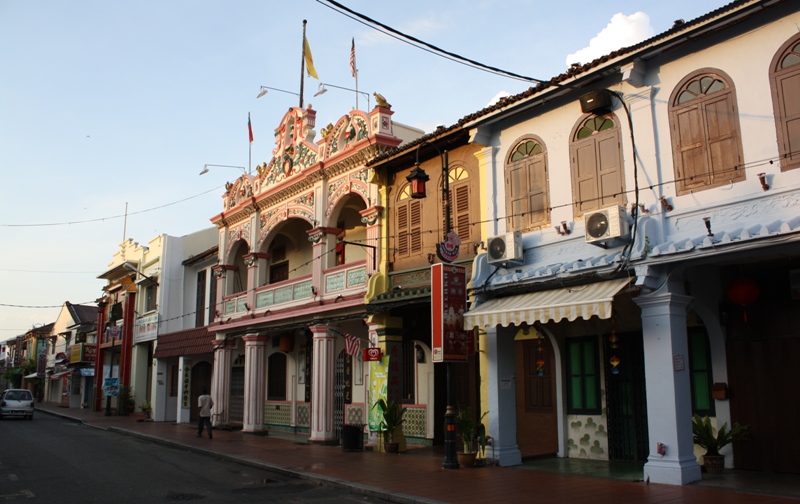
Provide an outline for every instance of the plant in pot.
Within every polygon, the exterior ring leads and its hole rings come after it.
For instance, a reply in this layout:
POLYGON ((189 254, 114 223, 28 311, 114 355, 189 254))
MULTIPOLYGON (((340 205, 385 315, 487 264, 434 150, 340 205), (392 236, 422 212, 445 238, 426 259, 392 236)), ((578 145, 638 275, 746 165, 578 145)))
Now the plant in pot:
POLYGON ((463 452, 458 452, 457 456, 459 464, 470 468, 474 465, 477 454, 475 447, 475 441, 477 440, 481 453, 485 452, 486 442, 486 434, 485 425, 481 422, 488 412, 484 412, 477 421, 471 407, 461 408, 459 405, 459 410, 455 418, 455 428, 457 436, 461 439, 463 446, 463 452))
POLYGON ((135 411, 135 402, 132 387, 125 385, 119 386, 119 391, 117 399, 118 401, 118 415, 126 416, 135 411))
POLYGON ((145 401, 140 407, 145 416, 145 418, 150 418, 150 412, 152 411, 152 407, 150 402, 149 401, 145 401))
POLYGON ((372 407, 377 408, 382 413, 381 430, 385 431, 384 450, 388 453, 398 453, 399 449, 399 442, 394 442, 394 437, 395 431, 403 426, 406 408, 394 401, 387 401, 381 397, 372 407))
POLYGON ((706 450, 704 457, 704 462, 707 472, 714 474, 718 474, 722 472, 724 467, 724 456, 719 453, 720 449, 734 441, 748 440, 749 427, 735 422, 729 431, 727 421, 720 428, 715 431, 708 416, 702 417, 696 414, 693 417, 693 439, 695 444, 706 450))

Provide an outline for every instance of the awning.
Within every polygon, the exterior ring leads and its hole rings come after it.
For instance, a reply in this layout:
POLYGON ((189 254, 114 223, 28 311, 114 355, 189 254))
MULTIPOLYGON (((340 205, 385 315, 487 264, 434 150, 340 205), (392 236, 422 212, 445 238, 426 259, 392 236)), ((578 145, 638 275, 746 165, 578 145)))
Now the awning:
POLYGON ((63 371, 63 372, 56 373, 50 376, 50 379, 53 380, 61 378, 61 377, 69 375, 73 373, 72 369, 67 371, 63 371))
POLYGON ((489 300, 464 314, 464 328, 469 329, 475 327, 519 325, 523 323, 532 324, 537 321, 546 323, 552 320, 557 322, 565 318, 570 321, 580 318, 587 320, 596 315, 603 320, 611 317, 613 297, 630 282, 632 278, 622 278, 592 284, 517 295, 489 300))
POLYGON ((35 373, 32 373, 23 377, 25 379, 31 379, 36 378, 38 377, 38 373, 34 372, 35 373))

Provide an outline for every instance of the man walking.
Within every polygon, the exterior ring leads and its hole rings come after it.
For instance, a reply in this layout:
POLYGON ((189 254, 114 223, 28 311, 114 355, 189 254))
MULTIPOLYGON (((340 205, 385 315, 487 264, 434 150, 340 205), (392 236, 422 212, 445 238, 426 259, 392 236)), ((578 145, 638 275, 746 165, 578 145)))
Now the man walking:
POLYGON ((200 409, 199 413, 198 432, 197 437, 202 437, 204 425, 207 429, 209 439, 213 439, 211 419, 211 409, 214 405, 212 397, 207 393, 207 389, 202 389, 202 394, 198 399, 198 405, 200 409))

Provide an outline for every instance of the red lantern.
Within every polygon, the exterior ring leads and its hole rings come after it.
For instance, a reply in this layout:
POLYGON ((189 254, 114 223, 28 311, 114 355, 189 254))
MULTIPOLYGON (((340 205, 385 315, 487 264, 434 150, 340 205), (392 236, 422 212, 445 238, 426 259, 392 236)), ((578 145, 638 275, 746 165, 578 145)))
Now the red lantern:
MULTIPOLYGON (((760 289, 758 285, 753 279, 746 277, 740 277, 730 283, 727 289, 727 295, 730 300, 736 304, 746 308, 746 306, 754 303, 758 298, 760 293, 760 289)), ((747 315, 745 309, 744 314, 744 322, 747 322, 747 315)))

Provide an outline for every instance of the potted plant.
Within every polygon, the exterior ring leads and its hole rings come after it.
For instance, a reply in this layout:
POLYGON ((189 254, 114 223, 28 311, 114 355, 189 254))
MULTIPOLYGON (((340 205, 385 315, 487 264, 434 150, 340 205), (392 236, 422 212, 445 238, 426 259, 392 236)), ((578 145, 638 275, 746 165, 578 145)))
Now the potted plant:
POLYGON ((126 416, 135 411, 135 402, 132 387, 125 385, 119 386, 119 393, 117 398, 118 402, 118 414, 121 415, 126 416))
POLYGON ((719 453, 720 449, 734 441, 747 440, 749 432, 749 427, 735 422, 732 429, 728 430, 728 425, 726 421, 715 433, 715 429, 711 425, 710 417, 701 417, 696 414, 693 417, 693 439, 695 444, 706 450, 704 457, 704 462, 707 472, 714 474, 718 474, 722 472, 724 467, 724 456, 719 453))
POLYGON ((455 429, 457 436, 461 439, 463 446, 463 452, 457 452, 459 464, 470 468, 474 465, 477 454, 475 447, 475 440, 477 439, 481 452, 485 451, 486 443, 486 434, 485 425, 481 422, 488 412, 484 412, 477 421, 471 407, 461 408, 459 405, 459 410, 455 418, 455 429))
POLYGON ((147 399, 140 407, 145 416, 145 418, 150 418, 150 413, 152 409, 151 403, 147 399))
POLYGON ((373 408, 377 407, 382 414, 381 426, 381 430, 386 432, 384 442, 384 450, 388 453, 397 453, 399 450, 399 442, 394 442, 394 435, 397 429, 402 427, 404 420, 404 416, 406 408, 394 401, 390 401, 380 398, 373 406, 373 408))

